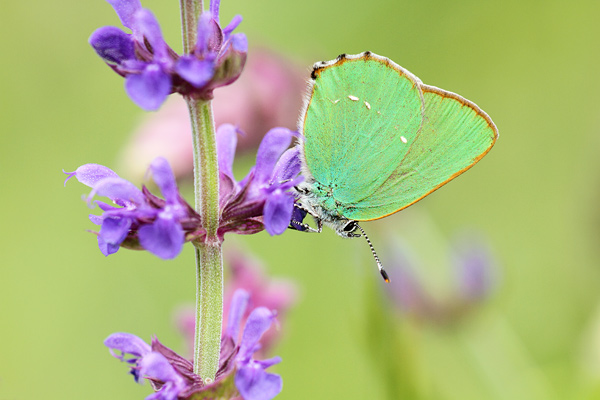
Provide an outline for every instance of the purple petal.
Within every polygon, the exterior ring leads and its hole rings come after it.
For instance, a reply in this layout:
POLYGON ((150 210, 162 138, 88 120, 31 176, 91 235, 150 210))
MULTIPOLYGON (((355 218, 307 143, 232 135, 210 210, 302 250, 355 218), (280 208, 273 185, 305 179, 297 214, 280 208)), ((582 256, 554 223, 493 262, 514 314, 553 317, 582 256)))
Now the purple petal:
POLYGON ((97 241, 99 248, 101 252, 104 256, 108 256, 112 254, 115 254, 120 248, 120 243, 115 245, 116 244, 107 243, 107 242, 103 240, 101 236, 97 236, 97 241))
POLYGON ((457 271, 460 294, 468 300, 481 300, 490 295, 495 283, 495 263, 488 246, 480 239, 475 236, 469 236, 465 235, 455 246, 454 253, 454 261, 457 271))
POLYGON ((285 151, 278 161, 274 168, 273 175, 270 183, 275 183, 275 184, 287 181, 296 177, 300 173, 301 169, 301 163, 299 155, 299 149, 295 147, 285 151))
POLYGON ((130 354, 137 357, 143 357, 151 351, 151 347, 145 342, 137 336, 127 333, 114 333, 105 339, 104 344, 105 346, 109 347, 112 355, 121 360, 124 360, 124 355, 115 355, 114 350, 118 350, 125 354, 130 354))
POLYGON ((167 202, 172 204, 178 202, 179 198, 179 194, 174 174, 166 158, 158 157, 151 163, 150 168, 154 182, 156 183, 167 202))
POLYGON ((133 17, 136 11, 142 8, 139 0, 107 0, 108 3, 110 3, 118 15, 123 25, 133 30, 133 23, 134 25, 133 17))
POLYGON ((241 15, 235 15, 229 24, 224 28, 223 29, 223 34, 227 37, 231 32, 237 28, 242 21, 243 19, 241 15))
POLYGON ((104 218, 102 223, 98 238, 101 251, 106 256, 107 256, 116 252, 127 235, 132 222, 130 218, 110 218, 104 218))
POLYGON ((235 384, 237 388, 244 400, 270 400, 282 391, 282 378, 276 374, 268 373, 259 367, 242 367, 237 372, 235 376, 235 384))
POLYGON ((238 289, 234 292, 229 310, 228 319, 225 332, 225 335, 233 339, 234 343, 237 343, 239 334, 241 320, 246 310, 251 295, 246 290, 238 289))
POLYGON ((179 382, 183 380, 177 373, 173 367, 166 358, 166 357, 159 353, 152 351, 143 357, 143 358, 140 362, 140 375, 164 382, 179 382))
POLYGON ((209 48, 209 42, 214 31, 214 21, 211 12, 203 12, 198 19, 197 36, 196 50, 195 52, 199 55, 203 55, 209 48))
POLYGON ((65 185, 68 180, 75 176, 77 180, 81 183, 90 187, 92 187, 99 181, 105 178, 118 178, 118 175, 113 171, 107 167, 97 164, 84 164, 78 168, 73 172, 65 172, 63 169, 63 173, 69 175, 65 181, 65 185))
POLYGON ((221 172, 233 179, 233 174, 232 169, 238 137, 237 134, 237 128, 231 124, 221 124, 217 130, 216 135, 216 143, 218 159, 218 164, 220 172, 221 172))
POLYGON ((121 208, 115 207, 104 202, 99 200, 96 200, 94 203, 99 206, 99 208, 103 211, 110 211, 121 210, 121 208))
POLYGON ((289 129, 283 128, 272 128, 265 136, 261 142, 257 154, 255 173, 255 179, 258 183, 263 184, 268 182, 273 174, 273 170, 279 158, 286 149, 290 146, 292 139, 292 133, 289 129))
POLYGON ((263 211, 264 215, 263 219, 266 231, 272 236, 281 234, 286 230, 290 223, 294 207, 294 199, 292 195, 278 189, 268 196, 263 211))
POLYGON ((268 330, 275 319, 276 313, 264 307, 259 307, 254 309, 248 318, 246 323, 240 344, 240 350, 238 356, 240 360, 249 360, 251 356, 257 348, 258 342, 264 333, 268 330))
POLYGON ((135 59, 135 53, 134 42, 130 34, 125 33, 118 28, 110 26, 102 27, 93 32, 89 39, 89 43, 100 57, 106 62, 111 63, 120 64, 127 60, 135 59))
POLYGON ((149 10, 141 8, 134 15, 134 34, 136 35, 136 39, 143 43, 142 38, 138 38, 137 35, 140 35, 150 43, 154 57, 154 60, 163 63, 168 63, 170 59, 168 55, 167 46, 162 35, 159 23, 153 14, 149 10))
POLYGON ((220 0, 211 0, 210 3, 210 11, 214 18, 217 23, 219 22, 219 14, 220 4, 220 0))
POLYGON ((132 74, 127 77, 125 83, 126 90, 130 98, 140 107, 148 111, 153 111, 158 109, 162 104, 171 91, 171 79, 170 75, 166 73, 156 64, 149 64, 141 74, 132 74))
POLYGON ((184 241, 184 233, 180 224, 173 218, 162 218, 158 217, 153 224, 142 226, 138 231, 139 240, 142 247, 163 259, 171 259, 176 257, 181 251, 184 241))
POLYGON ((175 400, 182 391, 187 389, 183 379, 175 370, 166 358, 162 354, 155 352, 151 352, 140 360, 140 368, 139 375, 163 382, 163 384, 159 390, 145 399, 147 400, 175 400))
POLYGON ((145 204, 145 199, 142 192, 130 182, 124 179, 116 177, 108 177, 99 181, 94 185, 92 190, 87 199, 88 199, 88 203, 94 195, 105 196, 116 202, 128 204, 141 205, 145 204))
POLYGON ((254 360, 251 362, 255 365, 259 365, 262 369, 266 369, 281 362, 281 357, 277 356, 272 358, 264 360, 254 360))
POLYGON ((234 51, 240 53, 246 53, 248 50, 248 41, 246 35, 242 33, 237 33, 233 35, 230 38, 231 45, 234 51))
POLYGON ((208 59, 200 60, 192 56, 182 56, 178 61, 175 67, 176 72, 184 79, 197 88, 201 88, 208 82, 211 80, 214 74, 214 62, 208 59))
MULTIPOLYGON (((307 212, 297 207, 293 207, 292 218, 293 219, 289 222, 294 221, 296 221, 300 223, 303 223, 303 221, 307 214, 307 212)), ((308 229, 302 226, 295 224, 291 224, 292 228, 296 230, 303 231, 307 231, 308 229)))

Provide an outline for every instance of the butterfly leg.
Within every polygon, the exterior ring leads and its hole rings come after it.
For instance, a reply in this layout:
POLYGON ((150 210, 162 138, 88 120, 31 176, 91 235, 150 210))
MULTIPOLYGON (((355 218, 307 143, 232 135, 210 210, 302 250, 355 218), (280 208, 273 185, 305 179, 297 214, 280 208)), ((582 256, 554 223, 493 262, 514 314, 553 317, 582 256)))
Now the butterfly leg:
POLYGON ((314 228, 307 224, 292 218, 289 227, 293 229, 299 230, 305 232, 317 233, 321 233, 323 224, 321 218, 320 218, 309 210, 302 206, 294 202, 294 207, 305 212, 313 217, 317 224, 317 229, 314 228))

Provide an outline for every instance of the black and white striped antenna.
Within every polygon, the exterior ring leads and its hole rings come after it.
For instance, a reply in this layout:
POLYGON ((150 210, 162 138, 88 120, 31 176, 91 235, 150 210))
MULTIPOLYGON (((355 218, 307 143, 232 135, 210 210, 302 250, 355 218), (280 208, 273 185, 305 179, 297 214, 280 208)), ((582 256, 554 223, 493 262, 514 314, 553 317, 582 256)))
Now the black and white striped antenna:
POLYGON ((362 235, 366 240, 371 250, 373 256, 377 264, 377 266, 381 275, 386 283, 389 283, 390 281, 389 277, 382 264, 377 254, 376 253, 374 248, 370 240, 361 226, 357 224, 355 224, 359 229, 361 231, 362 235))

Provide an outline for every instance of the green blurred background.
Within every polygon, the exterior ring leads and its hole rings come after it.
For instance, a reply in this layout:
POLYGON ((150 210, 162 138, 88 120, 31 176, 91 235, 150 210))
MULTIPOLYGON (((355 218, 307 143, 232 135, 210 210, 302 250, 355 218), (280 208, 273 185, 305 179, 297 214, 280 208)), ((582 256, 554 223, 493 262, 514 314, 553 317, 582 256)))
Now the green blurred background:
MULTIPOLYGON (((402 316, 385 302, 369 250, 363 243, 338 238, 330 230, 318 236, 291 232, 271 239, 265 232, 251 237, 227 238, 225 246, 242 246, 264 261, 272 275, 294 279, 300 287, 300 300, 282 329, 284 336, 276 352, 285 361, 274 369, 285 379, 281 399, 394 399, 600 399, 599 228, 600 172, 598 156, 600 126, 599 73, 600 4, 596 1, 387 1, 309 0, 300 2, 223 0, 221 17, 227 21, 237 12, 245 17, 239 31, 247 33, 250 43, 271 46, 309 68, 313 62, 369 50, 393 59, 428 83, 459 93, 479 104, 493 118, 501 133, 495 149, 474 169, 410 209, 381 221, 363 224, 379 249, 396 236, 407 239, 415 256, 424 260, 421 279, 437 281, 447 255, 447 246, 457 232, 473 228, 488 240, 496 257, 497 281, 493 296, 457 322, 442 326, 402 316)), ((91 32, 102 25, 120 25, 111 7, 103 1, 3 2, 0 17, 2 48, 0 109, 2 198, 0 274, 0 399, 141 399, 150 393, 150 386, 139 387, 101 343, 106 336, 119 330, 134 333, 147 340, 154 334, 171 347, 181 351, 185 344, 172 323, 174 308, 195 299, 195 269, 190 246, 174 261, 162 261, 149 254, 124 250, 106 259, 98 250, 81 196, 87 189, 73 181, 64 189, 61 169, 72 170, 88 161, 115 167, 118 153, 143 114, 125 95, 122 80, 100 61, 86 42, 91 32)), ((145 0, 142 4, 156 13, 169 43, 180 51, 178 1, 145 0)))

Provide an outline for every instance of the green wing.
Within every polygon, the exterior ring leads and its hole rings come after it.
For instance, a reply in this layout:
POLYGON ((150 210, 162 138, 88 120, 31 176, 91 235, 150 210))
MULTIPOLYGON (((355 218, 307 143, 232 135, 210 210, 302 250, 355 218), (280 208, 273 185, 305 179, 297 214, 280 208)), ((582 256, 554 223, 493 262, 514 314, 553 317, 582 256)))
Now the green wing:
POLYGON ((303 132, 305 137, 304 152, 307 167, 317 182, 335 192, 335 199, 344 204, 350 204, 367 197, 378 189, 407 154, 408 146, 403 140, 412 141, 422 125, 423 105, 422 93, 418 87, 418 80, 410 74, 390 67, 389 59, 366 57, 352 59, 341 57, 335 63, 313 70, 314 84, 303 122, 303 132))
POLYGON ((410 145, 409 151, 382 185, 367 197, 354 202, 354 207, 347 208, 347 219, 368 220, 381 218, 405 208, 421 199, 461 174, 481 159, 492 147, 498 136, 497 129, 489 117, 474 104, 458 95, 430 86, 422 85, 425 102, 425 116, 422 128, 410 145))
POLYGON ((423 84, 410 73, 386 59, 370 54, 325 67, 317 77, 304 122, 306 141, 304 152, 308 169, 313 175, 316 181, 330 188, 338 213, 349 219, 360 220, 378 219, 405 208, 429 194, 471 167, 490 150, 498 136, 497 129, 489 117, 473 103, 456 94, 423 84), (357 94, 360 101, 342 102, 344 93, 359 92, 371 107, 358 108, 363 99, 357 94), (331 96, 341 101, 331 106, 318 106, 331 96), (341 102, 344 108, 333 108, 341 102))

